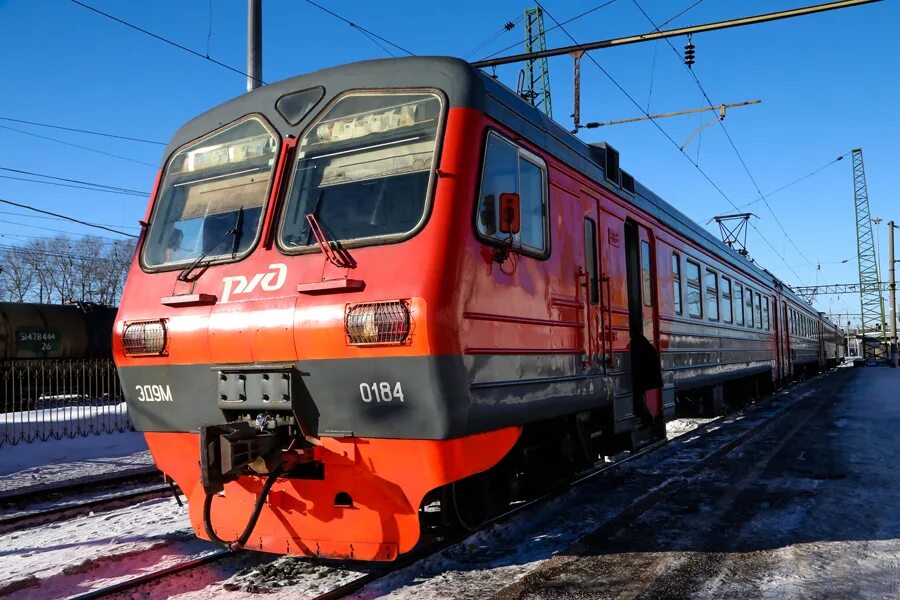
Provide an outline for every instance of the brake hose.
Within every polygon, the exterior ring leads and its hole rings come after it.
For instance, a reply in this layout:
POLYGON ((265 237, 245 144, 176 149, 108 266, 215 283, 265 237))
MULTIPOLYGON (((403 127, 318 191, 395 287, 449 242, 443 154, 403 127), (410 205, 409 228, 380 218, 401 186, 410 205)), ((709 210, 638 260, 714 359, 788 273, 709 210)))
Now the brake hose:
POLYGON ((212 501, 216 493, 206 493, 203 509, 203 521, 205 530, 211 541, 233 552, 241 550, 250 537, 260 515, 266 499, 277 478, 283 473, 283 467, 279 466, 272 470, 265 482, 257 499, 252 513, 243 532, 236 540, 229 542, 221 539, 214 532, 211 521, 211 511, 212 501))

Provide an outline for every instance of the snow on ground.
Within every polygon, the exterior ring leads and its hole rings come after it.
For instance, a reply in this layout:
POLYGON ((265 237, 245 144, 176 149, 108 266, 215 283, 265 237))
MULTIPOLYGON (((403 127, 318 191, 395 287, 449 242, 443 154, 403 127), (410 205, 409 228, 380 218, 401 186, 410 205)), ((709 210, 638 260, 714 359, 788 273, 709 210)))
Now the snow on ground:
POLYGON ((0 498, 5 493, 61 484, 72 481, 103 477, 129 471, 146 469, 154 465, 142 433, 127 431, 120 433, 106 433, 56 440, 21 442, 15 445, 4 445, 0 450, 0 498))
POLYGON ((667 422, 666 427, 666 431, 668 439, 672 439, 684 435, 693 431, 699 427, 711 421, 715 420, 715 418, 681 418, 667 422))
POLYGON ((716 461, 715 468, 705 470, 643 512, 584 537, 495 595, 502 600, 537 600, 555 598, 678 598, 742 600, 746 598, 789 599, 900 598, 900 482, 896 465, 900 460, 900 445, 893 440, 900 421, 900 405, 896 401, 900 378, 896 372, 883 367, 863 370, 846 370, 818 383, 816 392, 739 448, 716 461))
POLYGON ((127 411, 125 402, 118 403, 90 404, 79 404, 75 403, 65 406, 51 406, 24 411, 20 411, 0 413, 0 425, 9 427, 13 425, 20 426, 30 425, 36 427, 43 423, 61 423, 65 421, 76 422, 80 420, 88 420, 93 419, 102 420, 101 415, 107 415, 113 418, 121 414, 123 423, 127 411))
POLYGON ((181 562, 185 556, 198 556, 212 547, 209 543, 194 539, 187 517, 186 507, 180 508, 171 497, 146 502, 130 507, 95 515, 86 516, 0 535, 0 595, 12 592, 11 598, 59 598, 86 591, 143 570, 150 571, 167 564, 181 562))

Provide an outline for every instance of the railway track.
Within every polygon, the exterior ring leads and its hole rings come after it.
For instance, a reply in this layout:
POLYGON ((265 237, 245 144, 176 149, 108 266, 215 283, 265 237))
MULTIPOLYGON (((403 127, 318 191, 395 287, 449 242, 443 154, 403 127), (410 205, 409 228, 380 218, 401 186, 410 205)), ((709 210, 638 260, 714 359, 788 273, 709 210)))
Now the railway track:
POLYGON ((28 510, 0 517, 0 534, 15 530, 106 510, 112 510, 126 505, 179 493, 177 489, 171 484, 163 483, 131 489, 125 492, 91 498, 83 501, 66 503, 35 510, 28 510))
MULTIPOLYGON (((795 386, 742 409, 736 413, 713 419, 678 437, 659 441, 611 462, 600 465, 569 482, 514 507, 485 521, 478 531, 499 524, 562 495, 577 487, 620 468, 624 465, 657 452, 666 447, 687 437, 694 439, 719 429, 725 419, 739 415, 745 418, 766 407, 776 397, 798 391, 795 386)), ((676 490, 679 484, 669 482, 694 476, 743 444, 773 423, 796 403, 788 402, 771 413, 761 418, 731 439, 726 441, 679 473, 638 499, 612 518, 611 522, 637 515, 647 510, 676 490)), ((345 582, 315 596, 315 600, 334 600, 345 597, 374 582, 463 541, 474 533, 465 531, 433 543, 419 551, 415 551, 393 562, 345 582)), ((132 591, 142 586, 219 561, 231 555, 228 550, 217 550, 209 554, 69 598, 69 600, 88 600, 132 591)), ((798 398, 803 399, 813 392, 809 391, 798 398)))
POLYGON ((0 508, 5 508, 10 506, 23 505, 46 501, 58 497, 69 497, 84 493, 117 488, 123 484, 142 482, 157 481, 162 477, 162 473, 154 467, 150 467, 142 469, 135 469, 109 477, 83 479, 60 485, 44 485, 31 487, 21 490, 0 494, 0 508))
MULTIPOLYGON (((362 575, 314 597, 315 600, 335 600, 346 597, 373 582, 462 541, 474 533, 465 532, 434 542, 421 550, 411 552, 380 568, 362 575)), ((66 600, 90 600, 133 591, 139 587, 157 582, 169 577, 209 565, 232 555, 228 550, 216 550, 204 556, 192 559, 81 594, 70 597, 66 600)), ((573 486, 621 466, 626 463, 653 452, 666 445, 669 440, 662 440, 630 454, 613 463, 606 464, 582 476, 578 480, 516 506, 509 510, 486 520, 482 528, 501 523, 527 510, 562 494, 573 486)))

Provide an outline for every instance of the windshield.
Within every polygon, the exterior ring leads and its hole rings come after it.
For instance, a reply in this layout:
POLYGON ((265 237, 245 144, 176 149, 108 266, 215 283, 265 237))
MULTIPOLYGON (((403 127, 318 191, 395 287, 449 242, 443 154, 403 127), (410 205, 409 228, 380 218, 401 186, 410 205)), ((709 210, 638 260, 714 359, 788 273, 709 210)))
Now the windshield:
POLYGON ((316 244, 305 215, 313 213, 330 240, 336 241, 401 235, 415 229, 423 217, 432 173, 442 102, 435 93, 357 94, 344 95, 307 132, 299 144, 298 158, 281 232, 281 244, 288 249, 305 247, 316 244))
POLYGON ((255 243, 278 148, 278 140, 258 118, 251 118, 229 126, 206 138, 183 148, 170 159, 163 181, 142 256, 145 267, 155 267, 189 262, 203 256, 212 260, 223 257, 234 257, 247 251, 255 243))

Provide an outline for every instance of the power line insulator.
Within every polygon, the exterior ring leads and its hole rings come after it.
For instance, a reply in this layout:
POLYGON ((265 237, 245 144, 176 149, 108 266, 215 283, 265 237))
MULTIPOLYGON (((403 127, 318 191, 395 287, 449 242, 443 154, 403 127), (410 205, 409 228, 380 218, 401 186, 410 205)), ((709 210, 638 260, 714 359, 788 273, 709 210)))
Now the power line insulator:
POLYGON ((690 68, 695 64, 695 47, 692 42, 691 37, 692 36, 688 36, 688 43, 684 47, 684 61, 686 65, 690 68))
POLYGON ((504 31, 508 31, 512 30, 515 26, 515 24, 511 21, 507 21, 504 26, 504 31))

